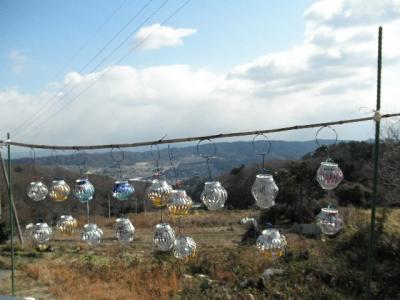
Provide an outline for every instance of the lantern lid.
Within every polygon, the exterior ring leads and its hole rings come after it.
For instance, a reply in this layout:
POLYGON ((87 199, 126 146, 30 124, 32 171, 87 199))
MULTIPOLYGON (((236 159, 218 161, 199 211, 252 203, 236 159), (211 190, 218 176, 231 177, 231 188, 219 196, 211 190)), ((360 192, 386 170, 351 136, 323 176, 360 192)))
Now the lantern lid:
POLYGON ((59 177, 55 177, 52 182, 54 184, 58 184, 65 183, 65 180, 63 178, 59 177))
POLYGON ((258 175, 257 173, 256 178, 261 179, 272 181, 273 180, 273 176, 271 174, 261 173, 259 174, 258 175))
POLYGON ((328 160, 321 162, 321 166, 322 165, 330 167, 337 167, 338 165, 338 164, 329 159, 328 160))
POLYGON ((338 210, 333 208, 328 207, 326 208, 322 208, 321 211, 327 214, 334 215, 338 214, 338 210))
POLYGON ((129 184, 129 182, 125 180, 118 180, 120 181, 115 181, 115 183, 116 185, 129 184))
POLYGON ((219 186, 222 184, 218 181, 209 181, 204 183, 206 184, 204 185, 209 186, 219 186))

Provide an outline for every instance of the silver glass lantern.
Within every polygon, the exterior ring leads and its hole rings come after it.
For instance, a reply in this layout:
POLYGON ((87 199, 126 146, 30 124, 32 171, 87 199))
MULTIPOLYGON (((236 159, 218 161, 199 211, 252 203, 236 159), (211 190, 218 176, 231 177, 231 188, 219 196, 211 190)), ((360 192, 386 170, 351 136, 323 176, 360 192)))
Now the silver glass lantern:
POLYGON ((191 259, 195 257, 197 245, 193 238, 186 236, 181 236, 174 241, 173 255, 178 259, 184 260, 186 261, 191 259))
POLYGON ((132 242, 134 238, 135 229, 133 225, 129 219, 127 218, 118 218, 116 219, 115 230, 115 234, 118 240, 119 241, 123 244, 128 244, 132 242))
POLYGON ((74 232, 77 227, 77 220, 70 215, 62 215, 58 220, 56 226, 57 230, 64 234, 70 235, 74 232))
POLYGON ((154 179, 148 189, 147 194, 147 195, 151 202, 155 207, 165 207, 169 199, 170 194, 173 190, 166 180, 162 179, 154 179))
POLYGON ((87 179, 82 178, 77 180, 76 181, 73 192, 76 198, 82 203, 86 203, 92 200, 94 195, 95 189, 91 182, 87 179))
POLYGON ((49 195, 52 200, 56 202, 61 202, 67 200, 70 192, 70 187, 63 179, 57 178, 52 181, 52 182, 49 189, 49 195))
POLYGON ((269 208, 275 205, 275 199, 278 193, 279 189, 274 180, 273 176, 269 174, 258 174, 252 187, 251 192, 255 200, 258 207, 265 209, 269 208))
POLYGON ((82 241, 83 241, 90 245, 95 245, 100 243, 102 238, 103 232, 96 224, 90 223, 85 225, 83 231, 82 230, 81 235, 82 241))
POLYGON ((167 206, 168 209, 171 214, 179 216, 186 215, 188 214, 190 209, 191 209, 193 203, 191 198, 187 195, 185 190, 173 190, 170 194, 169 200, 167 206))
POLYGON ((29 232, 31 239, 40 247, 42 247, 46 245, 50 239, 53 232, 51 227, 49 227, 47 223, 37 223, 35 224, 29 224, 25 227, 29 232))
POLYGON ((169 251, 173 248, 175 239, 175 233, 171 226, 167 223, 161 223, 156 225, 153 241, 158 251, 169 251))
POLYGON ((121 201, 125 201, 130 199, 134 193, 134 187, 127 181, 116 181, 113 187, 112 192, 113 197, 121 201))
POLYGON ((330 160, 326 160, 328 161, 321 162, 321 164, 317 172, 317 180, 322 188, 326 190, 332 190, 336 188, 340 183, 343 179, 343 175, 342 171, 339 167, 338 164, 330 160))
POLYGON ((38 202, 44 200, 48 194, 48 189, 45 184, 44 184, 40 181, 35 181, 30 183, 27 189, 27 196, 32 200, 36 202, 38 202))
POLYGON ((286 239, 284 235, 280 234, 279 230, 270 228, 270 229, 263 230, 261 235, 257 238, 256 243, 256 247, 261 250, 263 255, 267 257, 272 257, 281 256, 284 254, 284 250, 287 244, 286 239))
POLYGON ((227 200, 228 194, 225 188, 221 185, 219 181, 211 181, 209 182, 205 182, 204 189, 201 194, 200 198, 209 210, 216 210, 222 208, 227 200))
POLYGON ((327 235, 334 235, 338 233, 341 229, 344 223, 343 218, 339 213, 337 209, 334 209, 329 207, 327 208, 322 208, 316 219, 316 223, 320 228, 322 232, 323 233, 327 235))

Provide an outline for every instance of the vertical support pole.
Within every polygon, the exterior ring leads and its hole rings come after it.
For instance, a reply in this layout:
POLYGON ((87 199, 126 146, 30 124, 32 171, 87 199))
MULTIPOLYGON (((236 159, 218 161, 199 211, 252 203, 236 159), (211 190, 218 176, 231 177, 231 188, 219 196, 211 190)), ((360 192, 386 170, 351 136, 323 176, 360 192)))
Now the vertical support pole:
POLYGON ((376 107, 375 130, 374 160, 373 181, 373 190, 371 206, 371 216, 370 237, 368 251, 367 278, 367 284, 366 299, 372 299, 371 290, 371 283, 373 271, 374 261, 375 228, 376 203, 378 187, 378 170, 379 154, 380 132, 380 125, 379 112, 381 105, 381 80, 382 58, 382 27, 379 27, 378 48, 377 80, 377 98, 376 107))
POLYGON ((108 204, 108 218, 110 222, 111 219, 111 203, 110 196, 111 195, 107 194, 108 204))
MULTIPOLYGON (((14 233, 14 220, 13 209, 12 188, 11 166, 11 146, 8 142, 7 146, 8 152, 8 176, 9 184, 8 188, 9 206, 9 220, 11 232, 10 236, 11 256, 11 290, 12 296, 15 296, 15 275, 14 254, 14 243, 13 239, 14 233)), ((11 134, 7 133, 7 140, 10 140, 10 135, 11 134)))

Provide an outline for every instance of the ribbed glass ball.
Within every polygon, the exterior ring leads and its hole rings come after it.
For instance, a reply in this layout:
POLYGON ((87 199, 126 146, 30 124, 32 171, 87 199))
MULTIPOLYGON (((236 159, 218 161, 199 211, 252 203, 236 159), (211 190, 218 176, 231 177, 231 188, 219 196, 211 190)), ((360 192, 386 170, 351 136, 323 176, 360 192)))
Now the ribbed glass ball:
POLYGON ((73 194, 74 192, 75 197, 82 203, 86 203, 92 200, 94 195, 95 189, 91 182, 87 179, 78 179, 75 184, 73 194))
POLYGON ((70 193, 70 188, 68 184, 62 179, 54 179, 51 184, 51 185, 49 189, 49 195, 52 200, 56 202, 62 202, 68 199, 68 197, 70 193))
POLYGON ((317 224, 320 228, 322 232, 323 233, 327 235, 334 235, 338 233, 341 229, 344 223, 343 217, 340 215, 338 210, 336 209, 331 208, 327 207, 329 208, 322 208, 316 219, 317 224))
POLYGON ((267 229, 262 231, 262 234, 257 238, 256 243, 256 247, 262 251, 263 255, 270 257, 281 256, 284 254, 284 250, 287 244, 286 239, 284 235, 280 234, 279 230, 275 229, 267 229))
POLYGON ((148 189, 147 194, 147 195, 151 202, 155 207, 165 207, 165 206, 168 202, 170 194, 173 190, 166 180, 162 179, 154 179, 148 189))
POLYGON ((173 255, 178 259, 184 260, 186 261, 191 259, 195 257, 196 253, 197 245, 193 238, 186 236, 181 236, 174 241, 173 255))
POLYGON ((170 193, 170 197, 167 206, 168 209, 171 214, 179 216, 186 215, 188 214, 190 209, 191 209, 193 203, 191 198, 187 195, 185 190, 174 190, 170 193))
POLYGON ((326 190, 331 190, 336 188, 344 178, 342 171, 337 164, 331 161, 324 161, 326 162, 321 162, 321 164, 317 172, 317 180, 322 188, 326 190))
POLYGON ((117 218, 116 220, 115 229, 115 233, 117 240, 123 244, 128 244, 132 242, 134 238, 135 229, 133 225, 129 219, 127 218, 117 218))
POLYGON ((44 184, 40 181, 33 181, 35 182, 31 182, 27 188, 27 196, 32 200, 36 202, 38 202, 46 199, 46 197, 48 194, 48 189, 45 184, 44 184))
POLYGON ((279 189, 274 180, 273 176, 268 174, 258 174, 252 187, 251 192, 255 200, 258 207, 265 209, 269 208, 275 205, 275 199, 278 193, 279 189))
POLYGON ((173 248, 175 239, 175 233, 171 226, 167 223, 161 223, 156 225, 153 241, 158 251, 169 251, 173 248))
POLYGON ((58 220, 56 226, 57 230, 64 234, 70 235, 74 232, 77 227, 77 220, 70 215, 62 215, 58 220))
POLYGON ((51 227, 48 226, 48 224, 43 222, 43 223, 30 224, 26 227, 29 231, 30 236, 35 243, 40 246, 41 245, 46 245, 50 239, 53 232, 51 227))
POLYGON ((82 241, 83 241, 90 245, 95 245, 100 243, 103 235, 103 231, 95 224, 91 223, 85 225, 83 230, 81 233, 81 237, 82 241))
POLYGON ((216 210, 222 208, 227 200, 228 194, 225 188, 221 185, 219 181, 212 181, 210 182, 205 182, 204 189, 201 194, 200 198, 209 210, 216 210))
POLYGON ((134 189, 132 185, 127 181, 116 181, 113 187, 112 192, 113 197, 121 201, 125 201, 130 199, 134 193, 134 189))

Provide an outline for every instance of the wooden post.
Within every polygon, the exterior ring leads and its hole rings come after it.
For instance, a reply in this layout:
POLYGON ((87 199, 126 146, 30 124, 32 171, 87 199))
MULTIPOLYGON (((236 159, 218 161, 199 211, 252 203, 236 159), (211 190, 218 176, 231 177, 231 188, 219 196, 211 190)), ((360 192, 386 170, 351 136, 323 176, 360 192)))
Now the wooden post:
MULTIPOLYGON (((13 198, 11 202, 12 205, 13 217, 17 230, 18 237, 21 244, 22 246, 24 243, 23 237, 21 229, 17 212, 13 198)), ((10 188, 9 183, 9 179, 7 174, 5 165, 0 150, 0 163, 2 167, 3 174, 7 188, 8 189, 10 188)))

